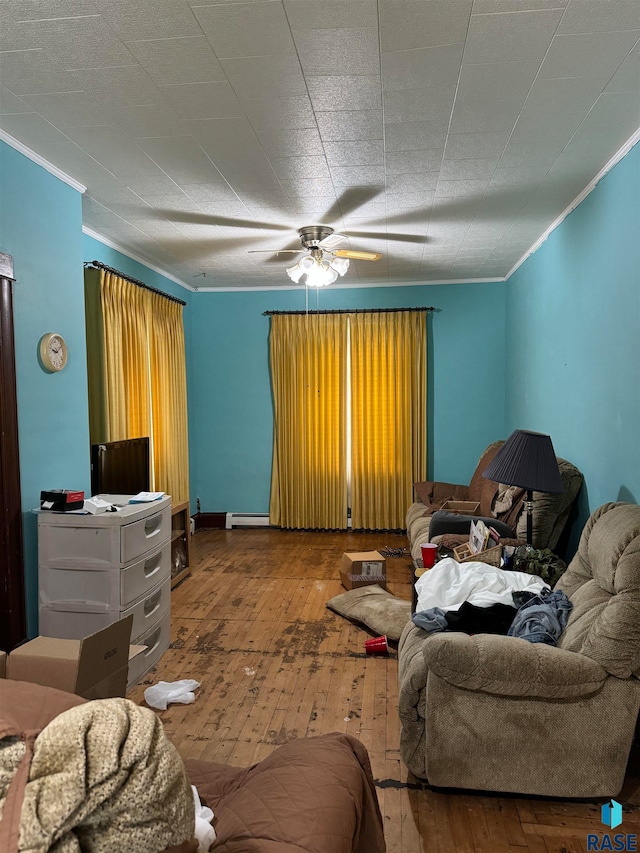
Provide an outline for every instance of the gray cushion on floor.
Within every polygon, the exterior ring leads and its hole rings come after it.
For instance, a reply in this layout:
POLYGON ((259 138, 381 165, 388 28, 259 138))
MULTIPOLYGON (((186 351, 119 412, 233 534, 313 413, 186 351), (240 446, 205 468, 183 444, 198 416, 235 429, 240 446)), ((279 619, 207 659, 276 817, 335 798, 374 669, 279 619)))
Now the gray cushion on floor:
POLYGON ((361 623, 378 635, 386 634, 389 640, 398 641, 404 628, 411 616, 411 602, 397 598, 377 585, 371 585, 350 590, 334 597, 326 603, 326 607, 352 621, 361 623))

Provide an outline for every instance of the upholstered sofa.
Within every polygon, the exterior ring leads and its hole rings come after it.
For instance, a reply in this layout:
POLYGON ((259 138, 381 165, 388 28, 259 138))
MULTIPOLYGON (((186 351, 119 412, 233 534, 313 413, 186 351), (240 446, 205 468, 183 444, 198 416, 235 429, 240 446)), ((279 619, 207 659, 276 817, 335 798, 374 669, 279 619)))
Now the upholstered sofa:
MULTIPOLYGON (((480 504, 477 515, 502 522, 514 532, 512 537, 503 537, 502 541, 508 544, 524 544, 526 540, 526 518, 524 510, 524 490, 505 490, 509 497, 502 505, 502 510, 495 512, 496 501, 501 495, 500 484, 486 479, 481 475, 504 443, 501 439, 489 445, 483 453, 468 485, 433 481, 414 483, 414 501, 407 510, 406 525, 412 557, 416 566, 422 566, 420 543, 430 542, 430 526, 432 517, 448 501, 473 501, 480 504)), ((582 473, 570 462, 558 457, 558 463, 564 488, 563 494, 533 493, 533 516, 532 543, 535 548, 555 548, 568 519, 573 504, 579 492, 583 479, 582 473)), ((466 540, 469 536, 447 536, 442 544, 454 545, 466 540)))
POLYGON ((608 502, 593 513, 584 528, 577 553, 554 588, 563 590, 573 604, 568 622, 556 646, 505 636, 446 632, 429 634, 409 621, 399 642, 399 703, 402 759, 413 773, 438 786, 576 798, 616 796, 621 790, 640 705, 640 505, 608 502))
POLYGON ((0 679, 0 848, 3 853, 32 850, 44 851, 110 853, 116 850, 155 853, 196 853, 194 800, 190 785, 195 785, 202 803, 214 811, 213 824, 217 837, 210 849, 224 853, 304 853, 385 853, 382 823, 366 749, 356 738, 337 733, 289 742, 252 767, 243 769, 201 761, 183 761, 164 733, 158 715, 123 698, 90 702, 53 688, 0 679))

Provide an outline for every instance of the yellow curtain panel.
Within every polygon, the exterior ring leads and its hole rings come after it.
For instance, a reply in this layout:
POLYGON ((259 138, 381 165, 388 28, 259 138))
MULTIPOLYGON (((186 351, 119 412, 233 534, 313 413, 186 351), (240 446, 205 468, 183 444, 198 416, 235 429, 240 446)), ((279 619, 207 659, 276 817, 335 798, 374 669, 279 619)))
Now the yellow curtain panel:
POLYGON ((352 526, 356 529, 404 529, 406 511, 412 500, 414 482, 426 479, 426 312, 402 312, 358 313, 350 315, 351 461, 351 490, 352 526))
POLYGON ((274 441, 270 509, 270 523, 286 528, 309 529, 347 529, 346 436, 347 350, 346 315, 307 314, 303 315, 275 315, 271 317, 270 358, 274 405, 274 441))
POLYGON ((188 450, 185 353, 182 306, 106 270, 89 268, 85 272, 85 293, 89 398, 90 438, 93 443, 149 436, 151 449, 151 488, 171 495, 174 503, 188 499, 188 450))

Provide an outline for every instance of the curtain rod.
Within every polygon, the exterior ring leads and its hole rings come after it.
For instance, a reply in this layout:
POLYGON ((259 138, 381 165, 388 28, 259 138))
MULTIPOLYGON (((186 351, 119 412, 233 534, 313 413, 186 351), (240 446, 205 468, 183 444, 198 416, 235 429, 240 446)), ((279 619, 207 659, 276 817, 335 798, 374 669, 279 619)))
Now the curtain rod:
POLYGON ((91 267, 104 270, 108 272, 116 275, 130 282, 135 285, 143 288, 162 296, 170 301, 176 302, 184 306, 188 303, 176 297, 166 293, 143 282, 119 271, 101 262, 95 260, 93 261, 84 262, 84 267, 91 267))
POLYGON ((439 310, 432 306, 430 307, 400 308, 383 308, 361 309, 312 310, 308 311, 302 310, 282 311, 278 310, 264 311, 262 316, 285 315, 325 314, 349 314, 372 313, 386 313, 409 312, 431 312, 439 310))

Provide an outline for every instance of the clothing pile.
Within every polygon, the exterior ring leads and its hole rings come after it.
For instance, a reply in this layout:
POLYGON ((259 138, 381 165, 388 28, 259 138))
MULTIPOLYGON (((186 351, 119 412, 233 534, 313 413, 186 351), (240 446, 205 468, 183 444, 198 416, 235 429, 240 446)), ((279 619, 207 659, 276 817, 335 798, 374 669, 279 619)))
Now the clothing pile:
POLYGON ((556 644, 567 623, 572 605, 563 591, 554 591, 539 577, 522 572, 508 571, 480 562, 468 562, 461 564, 451 558, 444 558, 416 581, 417 605, 412 620, 417 626, 430 633, 445 631, 456 631, 472 634, 483 633, 513 636, 535 643, 556 644))

